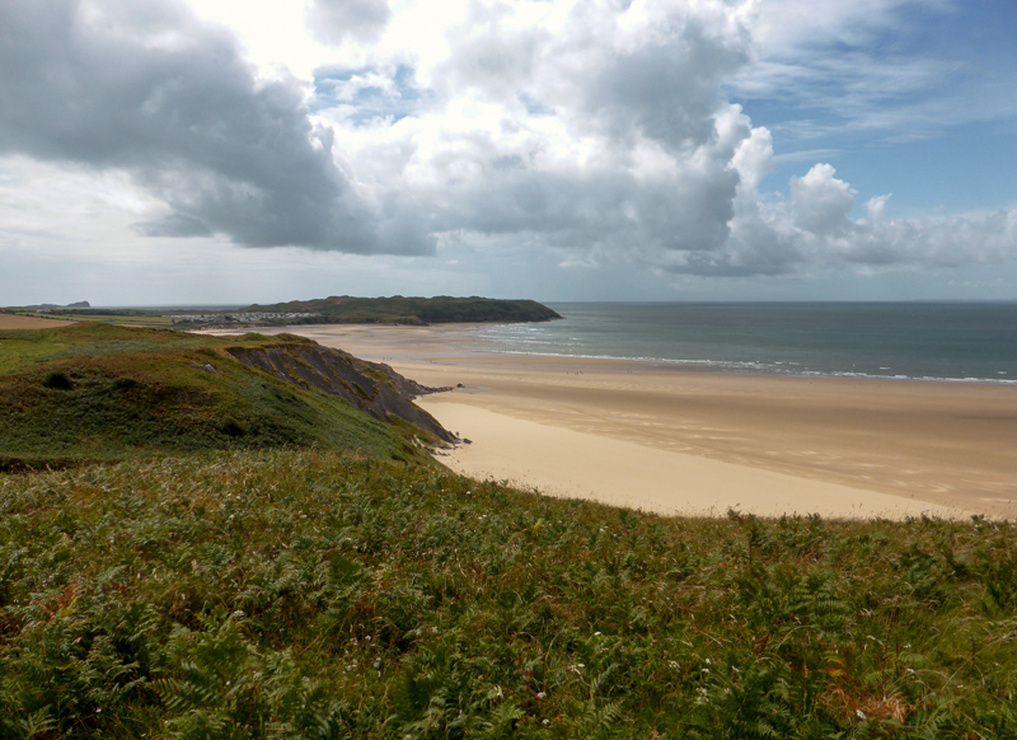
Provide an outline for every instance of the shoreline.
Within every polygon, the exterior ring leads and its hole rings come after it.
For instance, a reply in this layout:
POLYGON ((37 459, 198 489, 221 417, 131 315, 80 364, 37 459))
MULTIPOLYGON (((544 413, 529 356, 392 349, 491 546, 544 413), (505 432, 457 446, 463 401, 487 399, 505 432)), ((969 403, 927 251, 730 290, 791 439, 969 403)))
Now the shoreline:
POLYGON ((790 372, 776 372, 764 370, 752 371, 736 367, 737 363, 711 360, 676 360, 652 357, 618 357, 606 355, 576 355, 560 353, 525 352, 512 350, 501 350, 498 355, 540 358, 544 357, 553 360, 574 361, 613 362, 630 364, 635 368, 646 366, 662 370, 678 372, 783 378, 820 379, 901 382, 985 385, 994 386, 1017 386, 1017 379, 968 377, 962 378, 929 376, 887 375, 878 375, 859 372, 845 372, 825 373, 817 371, 790 372))
POLYGON ((1017 470, 1011 455, 1017 447, 1017 392, 1007 384, 863 378, 840 378, 702 371, 624 360, 496 353, 491 345, 476 341, 471 326, 391 327, 348 325, 311 325, 273 328, 269 333, 293 332, 372 361, 381 361, 428 387, 461 386, 449 392, 422 397, 416 401, 450 430, 473 441, 438 458, 447 466, 473 477, 509 480, 554 495, 571 495, 669 514, 721 515, 729 508, 771 517, 790 512, 848 518, 928 516, 966 518, 974 514, 1017 519, 1017 470))
POLYGON ((1017 378, 1003 377, 964 377, 873 374, 857 371, 792 371, 752 370, 745 367, 752 364, 734 361, 675 359, 655 357, 621 357, 610 355, 589 355, 497 349, 472 349, 455 352, 449 348, 462 339, 494 346, 498 341, 474 334, 476 330, 497 325, 502 322, 452 322, 426 325, 390 324, 308 324, 277 326, 253 326, 248 328, 220 326, 192 329, 188 331, 225 335, 253 332, 267 334, 290 333, 313 338, 323 344, 342 336, 367 352, 384 352, 384 357, 363 355, 365 359, 377 361, 400 360, 418 361, 428 351, 436 355, 475 356, 487 355, 504 358, 546 359, 549 364, 570 363, 616 364, 631 367, 634 372, 646 369, 682 373, 746 377, 791 378, 807 380, 865 381, 900 383, 924 383, 958 385, 1017 387, 1017 378))

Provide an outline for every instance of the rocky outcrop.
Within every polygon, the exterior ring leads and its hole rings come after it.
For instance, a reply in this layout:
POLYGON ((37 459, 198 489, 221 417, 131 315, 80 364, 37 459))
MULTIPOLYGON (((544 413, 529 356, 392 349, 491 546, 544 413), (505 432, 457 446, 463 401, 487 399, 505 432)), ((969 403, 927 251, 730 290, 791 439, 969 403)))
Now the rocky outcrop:
POLYGON ((399 374, 387 365, 364 361, 343 351, 326 347, 305 339, 293 337, 294 341, 283 344, 252 348, 236 347, 228 349, 229 354, 246 365, 264 370, 279 379, 304 387, 312 387, 343 398, 365 413, 379 420, 390 422, 395 417, 446 443, 456 442, 455 436, 446 430, 429 414, 411 402, 418 396, 449 389, 428 388, 399 374))

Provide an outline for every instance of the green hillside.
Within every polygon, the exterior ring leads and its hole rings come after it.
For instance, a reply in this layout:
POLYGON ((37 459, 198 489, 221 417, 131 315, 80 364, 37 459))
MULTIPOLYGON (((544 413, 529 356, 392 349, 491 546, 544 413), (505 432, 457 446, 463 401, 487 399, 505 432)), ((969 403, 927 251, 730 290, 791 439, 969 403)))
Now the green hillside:
POLYGON ((297 337, 218 338, 89 324, 0 337, 0 671, 0 736, 2 740, 315 738, 694 738, 1009 739, 1017 737, 1017 553, 1013 523, 989 521, 832 522, 809 516, 766 521, 732 512, 724 520, 665 518, 578 501, 556 499, 455 475, 423 454, 421 440, 437 441, 444 430, 417 428, 403 402, 413 382, 297 337))
MULTIPOLYGON (((91 323, 82 323, 45 331, 0 332, 0 466, 10 469, 161 454, 296 445, 353 450, 385 458, 428 459, 412 441, 414 435, 430 440, 431 435, 415 428, 390 424, 383 413, 373 418, 339 395, 323 392, 308 382, 279 377, 241 362, 238 355, 272 349, 294 367, 303 361, 292 348, 319 347, 301 338, 248 335, 242 338, 203 337, 158 329, 138 329, 91 323)), ((369 396, 364 387, 379 386, 378 379, 365 376, 367 365, 349 357, 350 371, 360 373, 359 393, 369 396)))

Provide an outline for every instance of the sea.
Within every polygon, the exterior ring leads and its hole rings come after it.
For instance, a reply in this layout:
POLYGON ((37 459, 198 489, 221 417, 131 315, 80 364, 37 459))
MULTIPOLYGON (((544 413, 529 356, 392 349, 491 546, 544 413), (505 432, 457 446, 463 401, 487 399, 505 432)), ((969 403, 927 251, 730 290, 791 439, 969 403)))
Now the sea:
POLYGON ((573 357, 627 359, 707 371, 801 376, 926 380, 1017 385, 1017 303, 941 303, 547 303, 565 319, 546 323, 491 325, 476 330, 487 351, 573 357))

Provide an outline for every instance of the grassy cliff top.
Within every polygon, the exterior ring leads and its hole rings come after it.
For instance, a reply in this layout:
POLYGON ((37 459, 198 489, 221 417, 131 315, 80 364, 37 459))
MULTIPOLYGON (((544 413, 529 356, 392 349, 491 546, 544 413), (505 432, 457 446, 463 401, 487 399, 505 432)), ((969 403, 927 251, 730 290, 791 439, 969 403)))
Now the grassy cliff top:
POLYGON ((373 413, 373 402, 383 394, 394 399, 401 395, 382 370, 295 336, 268 337, 254 334, 225 338, 192 335, 161 329, 142 329, 83 322, 56 329, 0 332, 0 467, 10 468, 126 458, 155 454, 283 446, 314 446, 354 450, 375 456, 428 459, 413 443, 413 437, 429 438, 429 434, 408 424, 389 424, 389 410, 399 414, 400 406, 373 413), (259 368, 243 361, 248 356, 272 356, 280 371, 259 368), (310 349, 316 362, 325 357, 332 365, 309 366, 310 349))

